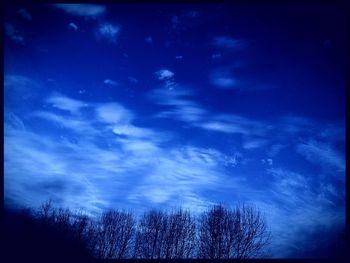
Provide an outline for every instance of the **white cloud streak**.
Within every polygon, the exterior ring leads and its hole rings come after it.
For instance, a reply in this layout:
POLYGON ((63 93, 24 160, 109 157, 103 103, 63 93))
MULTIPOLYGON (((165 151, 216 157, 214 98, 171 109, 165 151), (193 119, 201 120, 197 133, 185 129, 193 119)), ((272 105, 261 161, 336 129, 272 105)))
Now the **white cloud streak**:
POLYGON ((53 6, 58 9, 62 10, 68 14, 76 16, 86 17, 95 18, 103 14, 106 10, 105 6, 101 5, 91 4, 54 4, 53 6))
POLYGON ((105 84, 111 86, 118 86, 119 84, 119 83, 111 79, 106 79, 102 82, 105 84))
POLYGON ((345 157, 341 153, 334 150, 329 144, 313 140, 309 140, 308 142, 302 143, 296 146, 297 151, 304 156, 309 161, 315 164, 328 168, 328 167, 337 169, 336 172, 345 172, 345 157))
POLYGON ((54 94, 47 99, 47 102, 51 104, 53 107, 66 111, 68 111, 73 114, 78 114, 80 110, 81 109, 88 106, 88 104, 78 100, 69 98, 60 94, 56 93, 57 94, 54 94))
MULTIPOLYGON (((202 128, 202 129, 212 131, 230 134, 240 134, 256 136, 266 136, 271 127, 265 123, 241 116, 232 114, 214 114, 192 100, 192 98, 195 94, 192 90, 180 88, 177 88, 172 90, 156 89, 152 90, 148 97, 156 103, 161 105, 172 106, 173 108, 169 110, 162 111, 155 115, 156 117, 167 118, 173 118, 185 122, 193 127, 202 128)), ((255 147, 258 143, 263 144, 262 140, 255 140, 255 147)))
POLYGON ((79 27, 74 23, 72 22, 68 24, 68 27, 73 30, 76 31, 78 31, 79 27))

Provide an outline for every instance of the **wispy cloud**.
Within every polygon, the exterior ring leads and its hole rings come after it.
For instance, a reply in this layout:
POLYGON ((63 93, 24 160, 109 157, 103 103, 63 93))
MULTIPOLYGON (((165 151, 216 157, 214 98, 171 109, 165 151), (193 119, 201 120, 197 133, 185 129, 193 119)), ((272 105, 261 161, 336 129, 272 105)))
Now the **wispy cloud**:
MULTIPOLYGON (((197 212, 203 211, 210 204, 221 201, 241 201, 255 203, 265 214, 274 236, 271 246, 276 257, 295 253, 298 248, 303 248, 313 232, 343 226, 345 216, 342 202, 345 194, 344 180, 329 180, 334 169, 341 178, 345 171, 344 157, 331 142, 323 142, 330 134, 324 132, 332 126, 335 131, 343 126, 319 124, 311 119, 289 116, 268 121, 237 114, 217 112, 197 102, 199 93, 179 85, 172 90, 162 88, 151 90, 149 97, 161 110, 148 118, 154 123, 161 117, 186 123, 188 129, 201 129, 199 133, 210 139, 230 138, 225 146, 228 151, 223 151, 218 147, 180 141, 181 135, 175 129, 163 130, 155 125, 140 125, 141 115, 119 102, 88 102, 54 92, 47 98, 40 98, 39 106, 46 101, 45 110, 33 110, 27 107, 20 115, 10 111, 7 103, 5 110, 4 158, 5 202, 36 206, 49 197, 57 204, 73 208, 82 207, 93 213, 112 206, 123 208, 133 207, 137 213, 150 206, 171 207, 182 206, 197 212), (320 172, 296 170, 281 166, 281 150, 287 150, 289 159, 306 157, 312 164, 321 166, 320 172), (311 137, 318 138, 300 142, 302 138, 311 137)), ((41 89, 39 83, 23 76, 5 76, 5 91, 41 89)))
MULTIPOLYGON (((308 131, 309 136, 321 136, 324 132, 323 124, 308 119, 295 116, 286 116, 275 120, 267 121, 259 121, 255 119, 236 114, 218 114, 205 108, 201 105, 195 102, 195 93, 191 90, 178 87, 173 90, 156 89, 151 92, 150 97, 155 103, 167 106, 167 109, 161 111, 155 115, 155 117, 166 118, 185 122, 188 126, 185 127, 199 128, 216 133, 229 134, 238 134, 243 136, 239 143, 244 150, 249 151, 261 151, 265 149, 268 157, 264 160, 265 164, 272 165, 272 157, 276 157, 280 153, 282 149, 288 148, 289 151, 296 150, 289 148, 291 143, 297 143, 300 136, 305 137, 305 131, 308 131), (290 134, 287 141, 284 134, 290 134), (315 134, 318 130, 320 135, 315 134)), ((301 145, 297 147, 297 151, 305 156, 311 161, 324 167, 329 166, 337 167, 339 172, 344 171, 345 167, 344 159, 340 154, 328 149, 323 150, 313 144, 309 145, 301 145)))
POLYGON ((156 71, 155 74, 160 81, 164 81, 166 89, 172 90, 176 85, 174 78, 175 74, 171 71, 167 69, 163 69, 156 71))
POLYGON ((300 144, 296 146, 297 151, 305 157, 309 161, 315 164, 320 165, 324 167, 336 168, 338 172, 345 172, 345 156, 333 149, 329 144, 313 140, 308 141, 300 144))
POLYGON ((4 101, 5 107, 10 107, 14 110, 27 108, 38 102, 37 100, 41 100, 40 94, 46 89, 40 83, 25 76, 19 75, 7 75, 7 73, 4 77, 4 101))
POLYGON ((32 20, 32 16, 29 11, 23 8, 19 9, 17 12, 20 16, 26 20, 30 21, 32 20))
POLYGON ((192 104, 191 98, 195 93, 194 91, 190 89, 178 88, 170 91, 169 90, 161 89, 154 89, 149 92, 149 98, 153 100, 155 103, 165 105, 187 105, 192 104))
POLYGON ((129 123, 133 117, 131 112, 121 105, 117 103, 104 103, 96 108, 97 115, 100 121, 110 124, 122 124, 129 123))
POLYGON ((186 28, 190 27, 199 21, 195 18, 198 18, 200 14, 200 12, 196 10, 191 10, 193 11, 178 12, 177 14, 170 17, 171 30, 176 31, 181 31, 186 30, 186 28))
POLYGON ((274 144, 270 147, 269 148, 267 151, 268 156, 273 157, 277 155, 281 152, 281 150, 287 147, 289 145, 284 145, 279 143, 275 143, 277 144, 274 144))
POLYGON ((285 116, 282 116, 280 119, 280 127, 284 132, 291 133, 298 133, 305 130, 307 128, 305 127, 310 127, 311 120, 305 117, 289 115, 285 116))
MULTIPOLYGON (((264 211, 274 236, 272 245, 275 257, 292 254, 295 249, 291 242, 297 247, 302 247, 312 232, 318 229, 330 228, 344 223, 344 211, 336 206, 330 201, 337 197, 334 185, 326 184, 316 191, 312 187, 308 176, 282 168, 273 168, 272 159, 267 158, 264 162, 269 171, 263 176, 273 175, 265 180, 272 194, 266 194, 266 189, 255 190, 251 184, 233 181, 241 175, 226 171, 224 167, 235 168, 239 161, 237 156, 229 156, 215 149, 185 145, 164 146, 161 139, 163 133, 152 129, 133 125, 134 114, 128 109, 118 103, 89 103, 90 107, 97 112, 95 118, 90 115, 73 116, 68 118, 49 112, 41 115, 49 120, 71 128, 74 132, 74 136, 57 137, 55 132, 38 134, 26 129, 24 125, 5 125, 5 135, 4 178, 5 202, 13 201, 21 204, 38 206, 49 197, 58 205, 74 208, 84 207, 90 213, 98 212, 113 205, 123 208, 133 206, 136 212, 143 211, 144 207, 153 206, 176 207, 180 205, 194 212, 201 212, 216 200, 208 196, 208 192, 222 191, 227 194, 233 192, 240 196, 239 200, 251 201, 264 211), (259 193, 265 197, 259 197, 259 193)), ((11 118, 14 123, 24 123, 17 118, 11 118)))
POLYGON ((62 10, 68 14, 77 16, 86 17, 96 18, 98 16, 102 15, 106 10, 105 6, 101 5, 91 4, 53 4, 54 7, 62 10))
POLYGON ((157 76, 159 80, 168 80, 173 78, 175 74, 171 71, 167 69, 162 69, 160 70, 155 72, 155 73, 157 76))
POLYGON ((158 104, 163 105, 171 106, 174 108, 156 114, 156 117, 167 118, 174 118, 182 121, 191 123, 194 121, 201 121, 206 112, 201 106, 187 98, 194 94, 192 90, 177 88, 172 90, 158 89, 153 90, 149 95, 150 99, 151 99, 158 104))
POLYGON ((252 136, 266 136, 271 128, 263 122, 248 118, 243 116, 231 114, 222 114, 218 115, 212 114, 209 122, 196 123, 195 125, 209 130, 221 132, 226 133, 234 133, 247 135, 252 136))
POLYGON ((201 108, 194 104, 192 105, 183 105, 176 107, 173 109, 167 111, 163 111, 157 114, 156 117, 167 118, 174 118, 182 121, 189 122, 193 122, 200 121, 205 113, 205 112, 206 111, 201 108))
POLYGON ((133 137, 144 138, 152 137, 155 133, 150 129, 145 128, 141 128, 130 124, 123 124, 119 125, 114 125, 113 132, 114 133, 117 135, 125 135, 133 137))
POLYGON ((144 183, 135 189, 135 193, 128 197, 134 200, 139 200, 144 198, 154 203, 169 203, 169 200, 172 205, 182 205, 186 207, 193 207, 195 210, 207 208, 203 205, 205 200, 197 194, 196 191, 202 191, 207 188, 211 188, 217 186, 219 174, 218 171, 218 165, 221 160, 220 155, 217 151, 192 147, 187 147, 171 149, 168 153, 162 152, 155 168, 145 179, 144 183), (193 198, 200 200, 199 204, 193 203, 193 198), (187 173, 190 169, 191 173, 187 173), (176 202, 171 200, 177 200, 176 202))
POLYGON ((224 76, 214 76, 212 79, 212 83, 217 86, 221 88, 231 88, 237 85, 237 81, 234 79, 230 77, 224 76))
MULTIPOLYGON (((216 150, 183 145, 161 146, 164 141, 169 139, 168 134, 145 127, 140 127, 133 124, 135 116, 131 111, 118 103, 86 103, 61 95, 50 96, 47 101, 59 108, 77 113, 85 105, 90 109, 78 115, 63 116, 60 112, 56 113, 49 111, 41 111, 31 112, 30 116, 38 122, 42 119, 57 124, 61 127, 70 129, 73 134, 67 133, 63 136, 58 136, 60 129, 53 126, 54 131, 37 134, 25 129, 25 125, 6 125, 5 136, 5 183, 6 199, 25 204, 38 205, 49 197, 60 204, 75 208, 82 206, 91 211, 98 211, 116 200, 121 203, 130 202, 139 204, 143 203, 175 205, 181 204, 196 211, 203 210, 208 203, 201 193, 208 188, 216 189, 217 185, 217 177, 225 175, 220 167, 224 163, 228 166, 228 158, 216 150), (134 181, 134 186, 130 187, 130 180, 134 181), (91 115, 91 110, 95 111, 97 115, 91 115), (114 189, 120 189, 117 194, 114 189)), ((16 118, 7 118, 7 122, 20 123, 16 118)))
POLYGON ((5 128, 3 129, 12 128, 20 130, 25 130, 25 126, 22 120, 13 112, 6 110, 5 109, 4 116, 4 124, 5 128))
MULTIPOLYGON (((215 112, 211 112, 193 100, 195 93, 193 90, 178 87, 172 90, 156 89, 152 90, 149 95, 149 98, 158 104, 163 105, 172 106, 173 108, 159 112, 155 117, 172 118, 185 122, 193 127, 199 128, 216 132, 231 134, 241 134, 253 136, 266 136, 267 132, 273 128, 265 123, 239 115, 229 114, 216 114, 215 112)), ((261 140, 259 143, 263 143, 261 140)))
POLYGON ((69 98, 60 94, 56 93, 47 99, 47 102, 51 104, 54 107, 65 111, 69 111, 70 113, 75 114, 79 113, 80 109, 89 105, 81 101, 69 98))
POLYGON ((244 46, 244 42, 241 40, 226 36, 218 36, 213 39, 212 43, 215 47, 220 48, 232 50, 238 49, 243 47, 244 46))
POLYGON ((91 135, 95 134, 98 132, 97 131, 92 125, 89 121, 86 121, 80 117, 75 117, 69 116, 71 117, 64 116, 50 112, 46 111, 35 111, 30 114, 30 115, 36 118, 41 118, 57 124, 58 124, 60 128, 66 128, 71 130, 74 132, 78 132, 85 133, 91 135))
POLYGON ((10 39, 16 43, 20 44, 24 44, 25 42, 24 37, 22 33, 20 33, 18 29, 16 29, 14 25, 10 23, 5 23, 5 33, 10 39))
POLYGON ((21 93, 25 93, 26 90, 29 91, 33 89, 39 90, 39 83, 25 76, 19 75, 5 75, 4 81, 5 91, 12 91, 14 94, 17 91, 21 93))
POLYGON ((111 86, 118 86, 119 84, 119 83, 111 79, 106 79, 102 82, 105 84, 111 86))
POLYGON ((340 123, 328 125, 322 130, 320 134, 320 138, 322 138, 322 140, 325 140, 333 142, 344 142, 346 137, 345 134, 345 123, 342 122, 340 123))
POLYGON ((303 250, 306 242, 310 242, 310 234, 326 229, 333 229, 344 225, 345 213, 344 209, 340 206, 336 206, 331 202, 329 202, 331 197, 319 198, 320 195, 324 196, 325 191, 332 188, 328 187, 315 188, 310 176, 282 168, 268 168, 268 173, 272 175, 274 179, 269 189, 274 197, 274 206, 272 202, 261 204, 261 207, 267 206, 269 224, 275 234, 273 240, 272 245, 275 252, 275 257, 294 255, 299 250, 303 250), (292 214, 292 221, 290 216, 292 214))
POLYGON ((128 75, 128 80, 132 83, 136 83, 134 84, 138 83, 138 81, 135 77, 129 76, 128 75))
MULTIPOLYGON (((298 173, 293 172, 285 169, 277 168, 272 168, 274 169, 269 169, 268 172, 272 174, 274 176, 276 187, 281 189, 279 190, 286 195, 291 196, 289 195, 294 195, 296 189, 305 190, 309 185, 305 177, 298 173)), ((270 160, 272 159, 268 159, 266 160, 270 160)), ((289 201, 293 202, 292 200, 289 201)))
POLYGON ((268 140, 264 139, 253 139, 249 138, 248 140, 247 138, 243 144, 243 148, 244 148, 249 150, 250 149, 255 149, 260 148, 264 146, 268 143, 268 140))
POLYGON ((74 23, 72 22, 68 24, 68 27, 73 30, 76 31, 78 31, 79 27, 74 23))
POLYGON ((219 88, 225 89, 229 89, 234 88, 239 84, 239 81, 231 75, 229 71, 223 70, 218 69, 213 71, 212 71, 210 75, 210 79, 211 83, 219 88))
POLYGON ((103 38, 113 43, 116 43, 120 32, 120 27, 116 25, 108 24, 110 23, 104 23, 106 24, 101 24, 98 29, 98 33, 99 37, 103 38))
POLYGON ((241 133, 245 131, 239 126, 236 126, 232 124, 223 122, 215 121, 211 121, 209 122, 205 122, 200 124, 199 126, 205 129, 227 133, 241 133))

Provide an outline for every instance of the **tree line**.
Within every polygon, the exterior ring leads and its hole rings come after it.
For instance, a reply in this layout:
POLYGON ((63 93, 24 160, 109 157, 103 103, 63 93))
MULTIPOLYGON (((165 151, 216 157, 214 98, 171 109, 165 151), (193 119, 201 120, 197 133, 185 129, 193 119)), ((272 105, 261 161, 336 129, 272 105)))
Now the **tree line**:
MULTIPOLYGON (((49 233, 47 241, 43 242, 43 247, 48 242, 62 240, 61 244, 73 244, 75 254, 79 252, 92 257, 102 259, 123 259, 127 258, 142 259, 183 259, 192 258, 215 259, 241 259, 258 257, 262 256, 270 239, 270 233, 265 220, 261 213, 256 207, 243 205, 232 208, 219 204, 211 207, 197 216, 192 215, 190 211, 181 208, 168 211, 152 209, 147 211, 137 218, 131 211, 113 210, 107 210, 95 217, 89 216, 81 210, 75 211, 67 209, 53 207, 51 202, 46 202, 38 210, 22 210, 22 218, 26 218, 26 225, 22 226, 22 230, 14 226, 15 231, 27 231, 29 226, 33 233, 49 233)), ((13 226, 13 221, 7 223, 13 226)), ((27 242, 31 242, 28 238, 27 242)))

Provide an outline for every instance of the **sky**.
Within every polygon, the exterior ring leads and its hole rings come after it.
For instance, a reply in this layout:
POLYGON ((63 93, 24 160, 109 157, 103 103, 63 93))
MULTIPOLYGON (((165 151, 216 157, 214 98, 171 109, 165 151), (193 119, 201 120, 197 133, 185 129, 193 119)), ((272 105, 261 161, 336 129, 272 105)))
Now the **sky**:
POLYGON ((50 198, 56 206, 85 209, 93 215, 107 208, 131 209, 138 214, 150 208, 170 209, 181 206, 197 214, 220 202, 230 206, 242 203, 255 205, 264 214, 273 236, 270 252, 272 257, 332 257, 331 242, 345 226, 345 16, 342 10, 334 6, 290 5, 240 5, 218 4, 185 5, 175 4, 38 4, 7 6, 4 21, 4 191, 5 205, 13 207, 37 207, 50 198))

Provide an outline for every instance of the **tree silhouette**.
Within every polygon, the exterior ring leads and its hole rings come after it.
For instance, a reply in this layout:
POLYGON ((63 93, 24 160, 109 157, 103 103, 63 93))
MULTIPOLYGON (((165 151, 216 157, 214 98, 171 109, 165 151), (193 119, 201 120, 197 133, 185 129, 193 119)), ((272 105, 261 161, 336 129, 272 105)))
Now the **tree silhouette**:
POLYGON ((123 212, 116 210, 108 210, 110 211, 103 212, 100 219, 97 221, 95 230, 96 238, 95 248, 97 257, 100 258, 123 258, 127 257, 130 250, 131 243, 134 232, 135 226, 135 221, 132 214, 129 212, 123 212))
POLYGON ((221 204, 212 207, 200 215, 198 219, 192 216, 189 210, 178 209, 167 212, 153 209, 144 213, 139 219, 137 224, 133 213, 116 210, 108 210, 96 217, 89 216, 82 210, 74 211, 67 209, 55 208, 49 200, 35 212, 29 209, 23 210, 19 213, 8 209, 5 215, 5 235, 7 239, 6 251, 15 255, 17 250, 22 251, 17 255, 29 258, 48 261, 52 258, 63 261, 70 259, 82 260, 86 261, 94 257, 104 259, 138 258, 143 259, 172 259, 195 258, 223 259, 236 258, 241 259, 261 256, 269 241, 270 235, 264 219, 258 209, 252 206, 238 206, 233 209, 225 207, 221 204))
POLYGON ((158 259, 162 257, 163 243, 165 239, 166 234, 166 230, 168 221, 167 214, 161 211, 151 210, 151 211, 144 213, 139 222, 136 234, 135 245, 135 252, 134 257, 138 258, 153 259, 158 259))
POLYGON ((185 211, 181 208, 176 211, 174 211, 168 216, 166 232, 164 240, 163 249, 163 257, 167 259, 188 258, 192 257, 193 255, 196 243, 196 228, 194 219, 191 215, 189 211, 185 211))
POLYGON ((65 262, 69 260, 89 262, 92 257, 92 253, 87 247, 85 243, 77 239, 73 228, 66 220, 66 211, 61 210, 61 212, 50 207, 50 209, 45 209, 43 213, 35 213, 29 210, 22 211, 18 211, 11 209, 5 209, 4 218, 5 227, 3 236, 5 239, 3 250, 3 257, 9 258, 14 262, 24 262, 29 261, 42 262, 49 262, 56 261, 65 262))
POLYGON ((256 257, 260 255, 267 244, 271 235, 267 230, 266 224, 260 213, 256 208, 243 205, 234 209, 226 208, 221 204, 213 207, 208 211, 203 213, 200 219, 199 234, 199 257, 202 258, 218 259, 237 258, 241 259, 246 258, 256 257))

